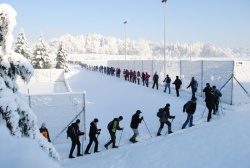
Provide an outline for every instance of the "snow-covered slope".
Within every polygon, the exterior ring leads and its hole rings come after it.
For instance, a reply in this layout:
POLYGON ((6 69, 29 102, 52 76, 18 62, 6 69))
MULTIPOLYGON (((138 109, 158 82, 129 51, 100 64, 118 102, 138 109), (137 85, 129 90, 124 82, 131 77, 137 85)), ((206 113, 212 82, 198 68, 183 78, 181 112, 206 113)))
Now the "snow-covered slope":
MULTIPOLYGON (((71 67, 71 75, 67 79, 73 91, 87 91, 86 101, 87 132, 89 129, 89 123, 95 118, 99 119, 98 127, 103 129, 99 139, 99 153, 68 160, 69 146, 62 151, 59 150, 62 159, 60 163, 63 167, 117 167, 121 168, 134 167, 170 167, 183 168, 190 167, 194 168, 205 167, 209 168, 214 167, 225 167, 229 168, 240 167, 245 168, 250 166, 249 155, 250 151, 249 138, 250 140, 249 123, 250 116, 249 109, 249 104, 244 104, 237 106, 230 106, 222 104, 220 108, 220 116, 214 116, 210 123, 206 122, 207 113, 202 98, 198 97, 198 103, 196 112, 194 116, 195 127, 180 130, 186 118, 186 114, 182 112, 182 106, 192 96, 187 93, 180 93, 181 97, 176 97, 174 89, 170 95, 163 92, 163 87, 158 90, 128 82, 118 78, 109 76, 98 72, 86 71, 78 67, 71 67), (170 112, 177 117, 173 122, 173 129, 174 133, 166 136, 155 137, 159 126, 159 122, 156 116, 156 112, 160 107, 164 107, 166 103, 170 103, 171 107, 170 112), (109 139, 109 135, 106 127, 109 121, 121 115, 125 118, 119 123, 124 128, 121 139, 119 149, 112 149, 106 150, 103 146, 109 139), (133 133, 129 126, 131 117, 139 108, 141 111, 146 123, 142 122, 139 127, 140 134, 138 137, 139 143, 131 144, 128 140, 133 133), (202 113, 205 111, 203 118, 201 120, 202 113), (149 135, 148 128, 152 136, 149 135)), ((117 144, 122 132, 117 132, 117 144)), ((88 141, 85 141, 83 145, 85 150, 88 141)), ((163 134, 168 129, 165 124, 163 134)))

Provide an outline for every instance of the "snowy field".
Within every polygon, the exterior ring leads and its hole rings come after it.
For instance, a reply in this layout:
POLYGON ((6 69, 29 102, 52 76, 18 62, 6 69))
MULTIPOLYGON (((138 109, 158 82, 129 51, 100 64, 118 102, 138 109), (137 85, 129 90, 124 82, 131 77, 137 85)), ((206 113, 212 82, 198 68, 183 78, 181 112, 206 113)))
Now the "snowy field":
MULTIPOLYGON (((243 104, 231 106, 223 104, 220 107, 220 116, 213 116, 210 123, 206 123, 207 111, 205 108, 203 98, 198 96, 197 110, 194 116, 194 121, 195 127, 189 128, 182 130, 181 127, 186 118, 186 113, 182 112, 183 104, 191 97, 190 93, 184 92, 180 92, 180 97, 176 97, 174 89, 170 94, 164 93, 162 86, 158 90, 143 86, 124 81, 124 78, 118 78, 91 71, 86 71, 77 66, 71 66, 71 72, 65 77, 73 92, 81 92, 86 91, 86 115, 87 135, 89 130, 89 123, 95 118, 99 118, 98 128, 102 129, 99 139, 99 149, 101 152, 96 154, 91 151, 91 155, 80 157, 73 159, 68 159, 69 152, 71 144, 68 138, 69 143, 55 145, 60 155, 61 159, 58 166, 53 162, 43 163, 42 166, 51 167, 59 166, 67 168, 98 167, 120 167, 118 168, 141 167, 147 168, 156 167, 163 168, 167 167, 176 168, 185 168, 189 167, 196 168, 219 168, 223 167, 232 168, 250 168, 250 162, 249 158, 250 150, 249 140, 250 138, 249 126, 250 114, 249 112, 250 104, 243 104), (156 115, 156 113, 160 107, 164 107, 167 103, 171 103, 170 113, 176 116, 175 120, 172 122, 173 134, 159 137, 155 137, 160 124, 156 115), (125 128, 123 132, 119 131, 116 133, 117 139, 117 145, 121 136, 119 148, 106 150, 103 145, 109 140, 109 134, 106 128, 108 123, 114 118, 122 115, 124 119, 120 122, 120 126, 125 128), (142 112, 141 116, 144 116, 144 121, 139 126, 139 130, 140 134, 137 138, 139 142, 135 144, 130 144, 129 139, 133 133, 129 126, 132 116, 139 108, 142 112), (205 109, 203 119, 201 117, 205 109)), ((20 164, 13 167, 34 167, 29 157, 20 157, 20 164)), ((83 142, 83 149, 85 149, 88 143, 88 136, 87 140, 83 142)), ((16 147, 10 150, 25 150, 20 147, 16 147)), ((54 125, 47 125, 48 129, 52 131, 54 125)), ((165 124, 162 134, 165 134, 167 127, 165 124)), ((7 152, 11 158, 16 158, 9 152, 7 152)), ((66 137, 66 132, 61 135, 66 137)), ((26 141, 25 145, 29 148, 26 141)), ((4 141, 9 140, 6 137, 4 141)), ((74 154, 76 157, 76 148, 74 154)), ((2 152, 0 156, 4 156, 2 152)), ((1 167, 5 164, 0 164, 1 167)), ((36 155, 41 156, 41 154, 36 155)))

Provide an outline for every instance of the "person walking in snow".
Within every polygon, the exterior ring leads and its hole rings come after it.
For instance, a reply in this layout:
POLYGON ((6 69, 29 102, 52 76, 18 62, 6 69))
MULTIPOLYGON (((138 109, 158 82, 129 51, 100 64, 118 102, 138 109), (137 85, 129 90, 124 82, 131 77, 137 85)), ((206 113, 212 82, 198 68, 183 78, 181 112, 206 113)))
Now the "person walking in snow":
POLYGON ((140 85, 140 80, 141 74, 140 76, 140 71, 137 71, 137 77, 138 85, 140 85))
POLYGON ((158 83, 159 77, 156 71, 153 77, 153 84, 152 88, 154 89, 155 84, 156 86, 157 91, 158 89, 158 83))
POLYGON ((220 98, 222 95, 220 91, 220 90, 217 89, 216 86, 211 87, 213 88, 214 96, 215 94, 214 99, 214 106, 213 110, 214 110, 213 114, 217 114, 215 113, 218 112, 219 102, 220 102, 220 98))
POLYGON ((118 117, 120 118, 114 118, 113 121, 112 121, 108 124, 108 128, 110 135, 111 139, 108 143, 103 146, 107 149, 108 149, 108 147, 112 142, 112 148, 117 148, 119 147, 115 145, 116 141, 116 131, 118 130, 122 130, 125 128, 121 128, 119 125, 119 122, 123 120, 123 117, 121 116, 118 117))
POLYGON ((142 72, 142 76, 141 79, 142 77, 143 87, 145 84, 145 74, 146 73, 142 72))
POLYGON ((130 126, 134 133, 132 137, 131 136, 130 141, 133 143, 138 142, 136 139, 136 138, 139 134, 138 127, 142 120, 143 120, 143 115, 140 119, 140 113, 143 113, 139 110, 136 111, 136 112, 132 117, 130 126))
POLYGON ((169 89, 169 93, 170 95, 171 91, 170 87, 171 79, 167 73, 166 77, 163 82, 166 82, 164 92, 166 92, 167 88, 169 89))
POLYGON ((133 81, 133 83, 137 84, 136 83, 136 71, 134 70, 132 75, 133 81))
POLYGON ((150 76, 146 71, 145 78, 145 83, 148 88, 149 85, 149 80, 150 76))
POLYGON ((192 93, 192 97, 195 97, 195 92, 197 92, 198 84, 198 83, 193 76, 190 83, 187 87, 187 90, 190 86, 191 87, 192 93))
POLYGON ((76 145, 77 145, 77 156, 83 156, 80 152, 80 148, 81 144, 79 140, 79 136, 84 135, 84 132, 80 131, 79 128, 80 123, 80 119, 77 119, 75 123, 72 124, 72 134, 70 138, 71 138, 72 143, 70 152, 69 157, 70 158, 74 158, 73 153, 74 150, 76 145))
POLYGON ((206 106, 208 109, 208 113, 207 122, 210 122, 213 108, 214 108, 214 93, 212 88, 211 88, 209 83, 206 83, 206 86, 203 90, 203 91, 205 94, 205 98, 206 106))
POLYGON ((186 125, 189 123, 190 128, 191 127, 194 126, 193 123, 193 114, 195 113, 196 109, 196 102, 197 98, 196 97, 192 97, 192 99, 185 104, 184 104, 183 108, 183 112, 187 112, 187 118, 182 127, 182 129, 185 129, 186 125))
POLYGON ((179 97, 179 90, 182 83, 182 82, 179 78, 179 76, 176 76, 176 78, 174 82, 173 83, 175 86, 177 97, 179 97))
POLYGON ((88 143, 87 147, 85 151, 85 154, 90 154, 89 151, 90 148, 93 142, 95 142, 94 153, 99 152, 98 149, 98 143, 99 143, 97 138, 96 135, 100 135, 100 131, 102 130, 97 128, 97 124, 99 120, 96 118, 95 117, 94 122, 93 120, 90 124, 89 137, 90 138, 89 141, 89 145, 88 143))
POLYGON ((168 102, 165 107, 162 109, 163 111, 161 116, 159 120, 160 122, 160 126, 157 133, 157 136, 161 136, 161 132, 164 126, 164 124, 167 124, 168 126, 168 134, 169 134, 173 133, 171 129, 171 124, 172 126, 171 122, 168 121, 169 118, 174 119, 175 119, 175 116, 171 116, 170 113, 170 105, 168 102))
POLYGON ((39 129, 41 134, 49 141, 47 142, 51 142, 48 129, 46 128, 46 124, 44 123, 43 122, 40 129, 39 129))

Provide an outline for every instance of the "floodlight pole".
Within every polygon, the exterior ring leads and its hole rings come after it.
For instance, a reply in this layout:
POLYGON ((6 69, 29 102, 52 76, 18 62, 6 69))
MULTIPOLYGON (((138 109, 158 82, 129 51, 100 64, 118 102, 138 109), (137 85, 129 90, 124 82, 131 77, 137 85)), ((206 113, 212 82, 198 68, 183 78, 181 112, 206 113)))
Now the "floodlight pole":
POLYGON ((127 50, 127 21, 124 22, 125 26, 125 60, 126 62, 127 50))
POLYGON ((164 79, 166 75, 166 4, 168 0, 162 0, 162 3, 164 3, 164 79))

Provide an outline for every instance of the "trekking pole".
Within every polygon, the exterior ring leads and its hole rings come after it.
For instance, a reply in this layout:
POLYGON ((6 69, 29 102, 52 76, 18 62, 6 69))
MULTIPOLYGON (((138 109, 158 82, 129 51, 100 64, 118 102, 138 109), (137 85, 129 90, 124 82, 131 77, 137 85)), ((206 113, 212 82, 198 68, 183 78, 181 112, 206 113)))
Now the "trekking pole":
POLYGON ((122 136, 123 130, 122 130, 119 140, 117 148, 119 148, 120 141, 122 136))
POLYGON ((202 119, 204 115, 206 108, 205 106, 202 116, 201 115, 201 119, 202 119))
MULTIPOLYGON (((170 121, 171 124, 171 126, 174 119, 172 119, 171 123, 170 121)), ((168 131, 168 129, 165 134, 166 137, 168 131)))
MULTIPOLYGON (((92 143, 91 147, 90 152, 92 151, 94 145, 92 143)), ((99 133, 96 138, 98 139, 99 133)))
POLYGON ((152 139, 152 136, 149 130, 145 121, 144 122, 144 118, 143 120, 148 131, 152 139))
POLYGON ((225 115, 223 111, 222 104, 221 106, 221 101, 219 101, 219 104, 221 108, 222 115, 225 115))

